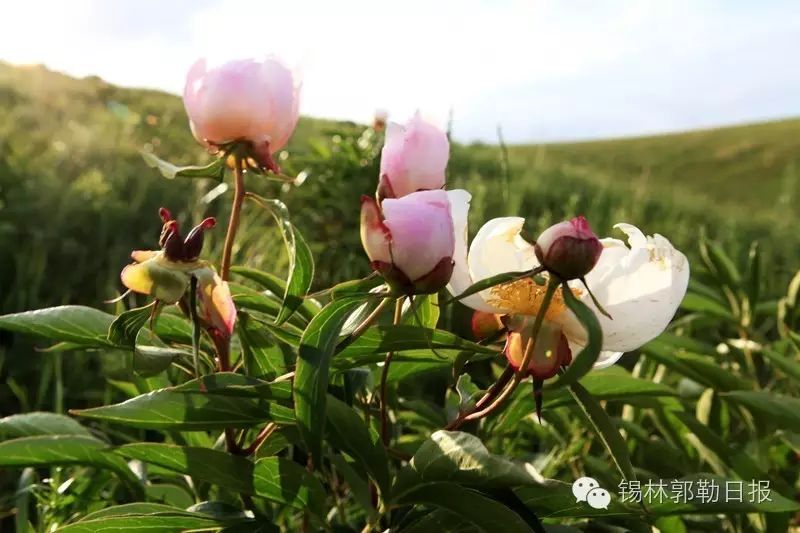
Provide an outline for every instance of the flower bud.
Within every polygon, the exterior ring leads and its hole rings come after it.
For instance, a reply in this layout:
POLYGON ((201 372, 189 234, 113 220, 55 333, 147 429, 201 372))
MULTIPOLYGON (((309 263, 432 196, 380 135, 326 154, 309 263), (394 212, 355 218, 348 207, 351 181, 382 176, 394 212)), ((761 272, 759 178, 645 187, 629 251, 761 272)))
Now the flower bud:
POLYGON ((228 283, 223 280, 211 267, 196 270, 193 274, 198 278, 197 292, 199 307, 199 316, 212 332, 222 337, 228 337, 232 335, 236 318, 236 309, 230 291, 228 283))
POLYGON ((193 134, 202 143, 208 145, 218 145, 233 141, 246 140, 251 142, 261 165, 265 167, 275 166, 270 156, 285 146, 294 130, 299 116, 299 87, 291 71, 278 60, 271 57, 260 62, 252 60, 236 60, 211 69, 207 68, 206 59, 200 59, 191 68, 187 76, 183 98, 193 134))
MULTIPOLYGON (((548 379, 556 375, 561 367, 569 365, 572 358, 571 352, 566 338, 563 334, 561 326, 545 320, 541 325, 538 336, 534 339, 530 348, 532 353, 528 367, 528 374, 537 380, 548 379)), ((507 326, 510 330, 504 352, 509 363, 517 371, 523 361, 527 345, 532 338, 534 317, 520 315, 510 320, 507 326)))
POLYGON ((367 196, 362 197, 361 226, 361 240, 374 270, 380 272, 392 287, 405 294, 425 294, 435 292, 447 284, 452 273, 455 238, 449 200, 446 191, 438 190, 413 193, 398 199, 385 199, 380 207, 375 199, 367 196))
POLYGON ((445 172, 449 156, 449 142, 444 131, 426 121, 418 113, 404 126, 394 123, 389 123, 386 133, 385 143, 382 150, 378 194, 379 199, 388 198, 399 198, 417 191, 424 190, 443 189, 445 182, 445 172))
POLYGON ((581 278, 587 274, 593 269, 599 258, 603 249, 602 243, 592 231, 584 216, 578 216, 569 221, 565 221, 554 225, 542 232, 535 244, 535 254, 541 265, 564 280, 576 279, 581 278))

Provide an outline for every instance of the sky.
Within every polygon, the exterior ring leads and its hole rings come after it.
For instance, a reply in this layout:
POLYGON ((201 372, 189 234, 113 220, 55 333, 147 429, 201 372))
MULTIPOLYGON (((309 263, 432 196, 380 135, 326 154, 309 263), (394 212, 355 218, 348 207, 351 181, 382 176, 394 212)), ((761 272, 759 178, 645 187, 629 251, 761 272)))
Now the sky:
POLYGON ((388 110, 391 119, 402 123, 417 110, 444 125, 452 112, 454 137, 463 141, 496 141, 498 125, 509 142, 537 142, 615 137, 675 131, 800 115, 800 1, 685 0, 494 0, 296 0, 279 2, 271 0, 27 0, 3 5, 0 59, 16 64, 44 63, 49 68, 77 76, 96 75, 118 85, 161 89, 180 94, 187 69, 200 56, 216 61, 276 54, 299 71, 303 81, 301 112, 306 115, 369 122, 376 108, 388 110))

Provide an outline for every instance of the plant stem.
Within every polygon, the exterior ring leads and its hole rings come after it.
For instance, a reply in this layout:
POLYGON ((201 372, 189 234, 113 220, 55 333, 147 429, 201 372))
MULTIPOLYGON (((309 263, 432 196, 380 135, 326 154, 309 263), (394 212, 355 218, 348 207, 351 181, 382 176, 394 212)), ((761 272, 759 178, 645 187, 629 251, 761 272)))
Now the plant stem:
POLYGON ((200 377, 199 350, 200 338, 200 329, 199 320, 197 314, 197 278, 192 274, 190 281, 189 306, 189 313, 192 323, 192 349, 195 378, 199 379, 200 377))
POLYGON ((373 324, 390 300, 388 297, 381 300, 377 307, 348 335, 348 339, 352 338, 353 339, 357 338, 364 333, 365 330, 373 324))
MULTIPOLYGON (((389 446, 388 419, 387 392, 387 381, 390 364, 394 353, 391 351, 387 353, 381 375, 380 390, 380 406, 381 428, 381 435, 382 441, 385 446, 389 446)), ((404 297, 401 297, 396 300, 393 324, 395 325, 399 324, 402 314, 402 309, 404 297)))
POLYGON ((234 154, 234 195, 223 251, 220 276, 226 282, 229 278, 233 246, 240 219, 241 210, 245 194, 243 174, 243 160, 238 154, 234 154))
POLYGON ((514 371, 509 363, 495 382, 479 400, 472 409, 467 412, 462 413, 445 427, 446 430, 453 430, 458 428, 465 422, 467 417, 484 408, 487 404, 495 399, 500 392, 508 383, 514 375, 514 371))
POLYGON ((264 427, 249 446, 241 451, 242 455, 248 456, 256 453, 270 435, 276 431, 278 427, 275 423, 269 423, 264 427))
MULTIPOLYGON (((225 281, 229 280, 232 252, 234 243, 239 224, 241 211, 245 193, 243 174, 243 161, 240 155, 235 153, 234 158, 234 196, 226 235, 224 243, 220 276, 225 281)), ((221 339, 213 336, 221 371, 230 371, 230 338, 221 339)), ((238 454, 242 452, 236 441, 235 435, 232 429, 226 428, 224 432, 228 453, 238 454)))
POLYGON ((462 418, 458 419, 459 423, 456 427, 462 423, 468 421, 480 419, 490 414, 501 406, 503 402, 511 396, 519 384, 528 374, 527 370, 533 355, 533 347, 542 325, 547 310, 558 287, 562 281, 552 276, 548 282, 545 295, 536 316, 530 337, 527 343, 522 361, 513 377, 513 379, 492 403, 483 409, 477 410, 462 418))

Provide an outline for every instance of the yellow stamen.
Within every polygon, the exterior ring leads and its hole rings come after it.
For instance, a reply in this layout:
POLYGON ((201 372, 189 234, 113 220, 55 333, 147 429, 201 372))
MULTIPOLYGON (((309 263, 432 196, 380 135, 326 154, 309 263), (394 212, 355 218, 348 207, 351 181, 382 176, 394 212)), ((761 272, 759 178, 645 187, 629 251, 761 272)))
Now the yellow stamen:
MULTIPOLYGON (((490 289, 491 297, 490 304, 503 309, 508 309, 511 314, 534 316, 538 313, 546 292, 546 286, 537 285, 530 277, 495 286, 490 289)), ((563 312, 566 308, 561 291, 556 291, 545 314, 544 320, 553 320, 563 312)), ((573 293, 577 298, 583 292, 579 289, 572 288, 573 293)))

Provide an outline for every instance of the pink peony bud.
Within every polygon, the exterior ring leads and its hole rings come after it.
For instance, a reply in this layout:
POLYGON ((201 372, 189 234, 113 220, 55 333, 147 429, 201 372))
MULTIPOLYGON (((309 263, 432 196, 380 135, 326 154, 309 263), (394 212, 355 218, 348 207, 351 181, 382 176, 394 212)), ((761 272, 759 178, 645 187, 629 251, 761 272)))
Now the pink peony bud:
POLYGON ((200 142, 207 145, 217 145, 236 140, 250 140, 258 153, 266 159, 286 145, 295 128, 299 114, 299 87, 291 71, 277 59, 270 57, 263 61, 245 60, 232 61, 208 70, 205 59, 198 60, 191 68, 187 76, 183 98, 193 133, 200 142))
POLYGON ((374 270, 380 272, 395 289, 407 294, 422 294, 436 292, 448 282, 452 273, 455 238, 453 222, 447 193, 441 190, 416 192, 398 199, 385 199, 380 207, 375 199, 367 196, 362 197, 361 228, 362 243, 374 270))
POLYGON ((542 232, 535 244, 535 254, 541 264, 549 271, 566 280, 582 278, 592 270, 597 262, 603 249, 602 243, 592 231, 584 216, 578 216, 569 221, 565 221, 554 225, 542 232))
POLYGON ((382 150, 378 194, 379 198, 399 198, 417 191, 424 190, 443 189, 445 182, 445 171, 449 156, 449 143, 445 132, 425 120, 418 113, 404 126, 394 123, 389 123, 384 146, 382 150))

